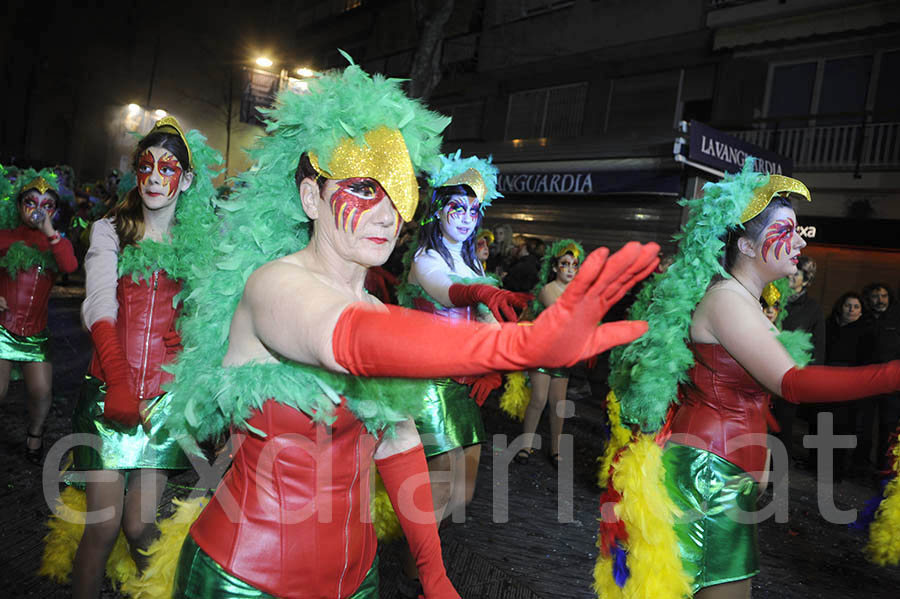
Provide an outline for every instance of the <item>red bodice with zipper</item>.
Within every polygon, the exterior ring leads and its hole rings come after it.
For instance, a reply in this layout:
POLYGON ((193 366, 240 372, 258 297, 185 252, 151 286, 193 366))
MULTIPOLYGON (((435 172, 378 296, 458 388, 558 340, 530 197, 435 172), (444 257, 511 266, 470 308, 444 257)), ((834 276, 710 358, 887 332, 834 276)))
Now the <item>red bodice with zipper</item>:
MULTIPOLYGON (((47 328, 47 310, 50 294, 56 275, 54 271, 35 266, 18 272, 14 279, 6 269, 0 269, 0 296, 6 300, 8 308, 0 312, 0 326, 17 335, 30 336, 41 332, 47 328)), ((0 231, 0 252, 5 253, 14 242, 21 242, 40 251, 52 251, 60 272, 72 272, 78 267, 70 241, 63 238, 52 246, 44 232, 22 225, 15 229, 0 231)))
POLYGON ((234 454, 233 462, 212 499, 191 528, 191 536, 204 551, 227 571, 259 589, 276 596, 294 599, 338 599, 351 596, 363 581, 375 557, 377 542, 370 515, 369 479, 376 439, 366 433, 364 425, 343 405, 336 409, 337 418, 330 427, 316 422, 298 410, 270 399, 248 421, 248 425, 265 432, 265 437, 247 432, 234 454))
POLYGON ((680 404, 674 413, 671 425, 672 441, 706 450, 727 460, 759 479, 766 466, 766 441, 768 404, 770 396, 720 344, 690 344, 696 362, 688 372, 691 381, 679 387, 680 404))
MULTIPOLYGON (((167 347, 164 338, 165 334, 173 330, 180 311, 180 306, 173 306, 174 297, 181 289, 180 283, 168 277, 164 271, 155 271, 148 280, 142 278, 135 282, 130 274, 119 278, 116 293, 118 311, 115 324, 124 353, 134 376, 135 393, 139 399, 150 399, 162 393, 162 385, 172 379, 171 374, 160 368, 174 358, 172 348, 167 347)), ((95 353, 90 366, 90 374, 99 378, 104 378, 95 353)))

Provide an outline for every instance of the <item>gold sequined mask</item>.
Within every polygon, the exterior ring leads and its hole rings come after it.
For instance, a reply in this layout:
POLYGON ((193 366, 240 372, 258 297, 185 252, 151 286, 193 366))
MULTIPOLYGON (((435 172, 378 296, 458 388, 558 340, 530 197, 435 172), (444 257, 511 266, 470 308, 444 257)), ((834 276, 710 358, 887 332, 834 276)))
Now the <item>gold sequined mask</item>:
POLYGON ((775 196, 786 196, 790 199, 804 199, 811 202, 810 193, 806 186, 798 180, 785 176, 773 174, 769 176, 768 183, 755 189, 753 199, 741 216, 740 222, 745 223, 761 213, 769 204, 775 196))
POLYGON ((408 222, 413 218, 418 202, 418 185, 405 141, 399 130, 383 126, 365 133, 361 144, 358 139, 344 138, 333 152, 328 167, 319 164, 318 157, 311 150, 308 155, 311 164, 318 173, 326 178, 339 180, 362 177, 371 178, 378 182, 387 193, 403 220, 408 222))
POLYGON ((56 190, 52 185, 41 176, 38 176, 23 187, 20 193, 24 193, 30 190, 35 190, 42 194, 46 193, 49 190, 56 190))
POLYGON ((479 203, 483 205, 484 199, 486 192, 486 186, 480 173, 475 169, 470 169, 450 179, 442 184, 441 187, 448 187, 462 185, 468 186, 474 193, 479 203))

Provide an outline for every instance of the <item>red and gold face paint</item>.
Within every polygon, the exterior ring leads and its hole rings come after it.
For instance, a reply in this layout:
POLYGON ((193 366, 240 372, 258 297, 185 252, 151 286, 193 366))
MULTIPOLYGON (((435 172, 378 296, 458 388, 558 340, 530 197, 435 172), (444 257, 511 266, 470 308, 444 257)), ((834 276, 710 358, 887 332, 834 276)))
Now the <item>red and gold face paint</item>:
MULTIPOLYGON (((336 228, 355 234, 362 215, 376 207, 387 195, 381 186, 373 179, 361 177, 336 180, 337 188, 331 196, 330 200, 336 228)), ((395 237, 398 232, 401 224, 399 216, 395 209, 395 237)))
POLYGON ((762 248, 762 257, 765 262, 768 262, 769 250, 774 247, 774 256, 776 260, 780 258, 783 249, 786 256, 790 255, 792 248, 792 242, 795 229, 795 223, 793 219, 788 218, 778 220, 774 222, 766 229, 764 242, 762 248))
POLYGON ((35 211, 39 210, 52 216, 56 210, 56 200, 49 194, 32 193, 27 194, 21 201, 23 213, 26 219, 30 218, 35 211))
POLYGON ((151 176, 154 172, 158 173, 166 198, 172 198, 179 190, 179 185, 183 171, 177 158, 167 151, 163 151, 157 160, 149 148, 139 156, 137 178, 140 189, 145 188, 151 176))

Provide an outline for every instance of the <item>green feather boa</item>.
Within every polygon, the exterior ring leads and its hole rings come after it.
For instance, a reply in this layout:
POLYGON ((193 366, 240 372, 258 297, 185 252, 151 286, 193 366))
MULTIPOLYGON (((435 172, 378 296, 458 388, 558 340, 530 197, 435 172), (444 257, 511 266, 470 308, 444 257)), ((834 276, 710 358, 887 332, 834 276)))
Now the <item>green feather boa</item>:
POLYGON ((428 111, 403 93, 397 80, 369 75, 353 64, 342 71, 328 73, 310 82, 310 94, 281 93, 273 110, 267 110, 267 134, 250 152, 255 167, 239 176, 234 192, 228 200, 215 200, 223 221, 205 236, 213 255, 197 260, 191 255, 193 275, 205 283, 184 296, 185 315, 180 322, 184 349, 170 369, 176 378, 168 387, 173 393, 174 413, 184 415, 167 423, 172 433, 206 440, 231 427, 246 428, 247 416, 269 398, 300 410, 318 422, 332 422, 338 397, 343 395, 349 408, 371 432, 392 431, 394 425, 417 413, 426 392, 427 381, 359 377, 337 374, 285 359, 276 364, 251 364, 229 368, 220 367, 227 349, 229 326, 248 276, 263 264, 303 249, 309 241, 309 223, 301 205, 294 177, 302 153, 315 150, 322 164, 328 164, 334 148, 344 136, 359 136, 382 125, 401 130, 416 169, 436 165, 441 132, 449 119, 428 111))
POLYGON ((13 280, 15 280, 19 272, 26 271, 36 266, 54 272, 58 271, 58 267, 54 257, 51 251, 41 251, 33 247, 26 245, 23 241, 18 241, 11 244, 8 250, 4 256, 0 257, 0 269, 5 269, 13 280))
MULTIPOLYGON (((755 189, 768 182, 768 176, 754 172, 752 159, 748 159, 740 173, 726 176, 719 183, 708 183, 701 198, 681 201, 690 208, 690 216, 681 233, 675 237, 680 241, 677 255, 664 275, 655 275, 641 290, 629 313, 631 319, 648 320, 649 332, 629 345, 616 348, 610 354, 610 385, 621 403, 623 422, 637 424, 646 432, 654 432, 662 426, 670 403, 677 402, 677 387, 688 378, 686 373, 695 360, 687 344, 692 313, 704 295, 714 275, 729 277, 720 264, 724 243, 721 239, 727 229, 739 226, 740 216, 751 200, 755 189)), ((796 336, 789 335, 784 338, 795 347, 796 336)))

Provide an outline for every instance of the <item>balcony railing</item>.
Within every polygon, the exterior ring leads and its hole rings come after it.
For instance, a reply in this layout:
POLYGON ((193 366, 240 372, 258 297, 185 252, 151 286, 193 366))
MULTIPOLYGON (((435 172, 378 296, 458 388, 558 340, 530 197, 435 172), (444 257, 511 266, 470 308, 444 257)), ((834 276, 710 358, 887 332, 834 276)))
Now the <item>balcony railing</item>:
POLYGON ((801 128, 763 129, 733 131, 728 133, 742 140, 776 152, 793 159, 796 170, 824 170, 828 169, 845 170, 882 170, 900 167, 900 123, 896 122, 866 124, 821 126, 801 128))

